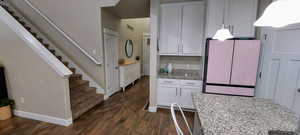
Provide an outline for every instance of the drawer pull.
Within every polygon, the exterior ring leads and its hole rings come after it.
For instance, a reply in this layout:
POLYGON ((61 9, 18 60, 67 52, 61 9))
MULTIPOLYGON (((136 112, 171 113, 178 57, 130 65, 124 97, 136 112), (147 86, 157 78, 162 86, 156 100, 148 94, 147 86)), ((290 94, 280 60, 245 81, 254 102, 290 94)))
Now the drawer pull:
POLYGON ((172 81, 164 81, 164 83, 172 83, 172 81))

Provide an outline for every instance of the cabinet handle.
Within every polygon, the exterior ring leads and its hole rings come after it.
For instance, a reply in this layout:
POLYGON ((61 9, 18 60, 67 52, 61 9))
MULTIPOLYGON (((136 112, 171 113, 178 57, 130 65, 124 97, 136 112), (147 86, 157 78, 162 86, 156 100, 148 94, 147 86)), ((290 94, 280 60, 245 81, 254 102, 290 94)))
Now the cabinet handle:
POLYGON ((164 81, 164 83, 172 83, 172 81, 164 81))
POLYGON ((178 89, 176 87, 176 97, 177 95, 178 89))
POLYGON ((232 34, 234 34, 234 25, 232 25, 232 34))
POLYGON ((195 83, 185 83, 188 85, 195 85, 195 83))
POLYGON ((297 91, 300 93, 300 89, 299 87, 297 91))
POLYGON ((180 97, 182 94, 182 89, 180 87, 180 97))

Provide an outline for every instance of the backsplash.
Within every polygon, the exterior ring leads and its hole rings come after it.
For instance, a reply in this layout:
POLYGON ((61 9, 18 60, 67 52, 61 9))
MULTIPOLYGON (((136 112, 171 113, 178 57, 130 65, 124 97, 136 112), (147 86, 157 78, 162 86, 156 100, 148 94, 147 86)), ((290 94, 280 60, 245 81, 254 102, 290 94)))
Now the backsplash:
POLYGON ((178 56, 160 56, 160 68, 164 68, 168 63, 172 63, 174 69, 181 69, 196 70, 200 70, 201 73, 203 67, 202 62, 203 57, 194 57, 190 56, 186 57, 178 56))

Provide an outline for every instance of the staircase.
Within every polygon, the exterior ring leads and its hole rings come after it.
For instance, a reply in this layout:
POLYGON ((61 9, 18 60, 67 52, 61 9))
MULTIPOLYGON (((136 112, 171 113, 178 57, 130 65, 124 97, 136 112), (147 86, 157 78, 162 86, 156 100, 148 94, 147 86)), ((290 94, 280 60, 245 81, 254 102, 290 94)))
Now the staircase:
POLYGON ((96 88, 92 87, 90 87, 89 82, 90 81, 83 80, 81 74, 76 74, 76 69, 72 67, 69 66, 69 62, 63 60, 62 56, 57 55, 55 50, 50 48, 49 44, 44 42, 44 39, 40 37, 37 33, 33 31, 31 27, 27 26, 25 21, 21 20, 21 18, 15 14, 15 13, 12 9, 5 5, 0 5, 9 13, 25 28, 39 41, 41 42, 43 46, 49 50, 53 55, 72 71, 74 73, 69 77, 70 95, 70 99, 72 114, 73 120, 77 119, 78 118, 83 114, 102 102, 104 100, 104 96, 101 94, 97 94, 96 92, 96 88))

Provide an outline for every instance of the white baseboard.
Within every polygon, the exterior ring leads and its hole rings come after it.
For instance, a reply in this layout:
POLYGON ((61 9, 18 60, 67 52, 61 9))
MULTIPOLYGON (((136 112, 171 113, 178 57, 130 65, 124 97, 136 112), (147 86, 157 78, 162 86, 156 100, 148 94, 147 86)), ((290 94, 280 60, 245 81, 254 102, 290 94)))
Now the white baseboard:
POLYGON ((157 112, 157 107, 155 106, 149 106, 148 111, 151 112, 157 112))
POLYGON ((72 118, 68 119, 63 119, 55 117, 44 115, 33 113, 27 112, 16 110, 14 110, 14 115, 25 118, 41 121, 45 122, 59 125, 64 126, 68 126, 72 124, 73 123, 72 118))

